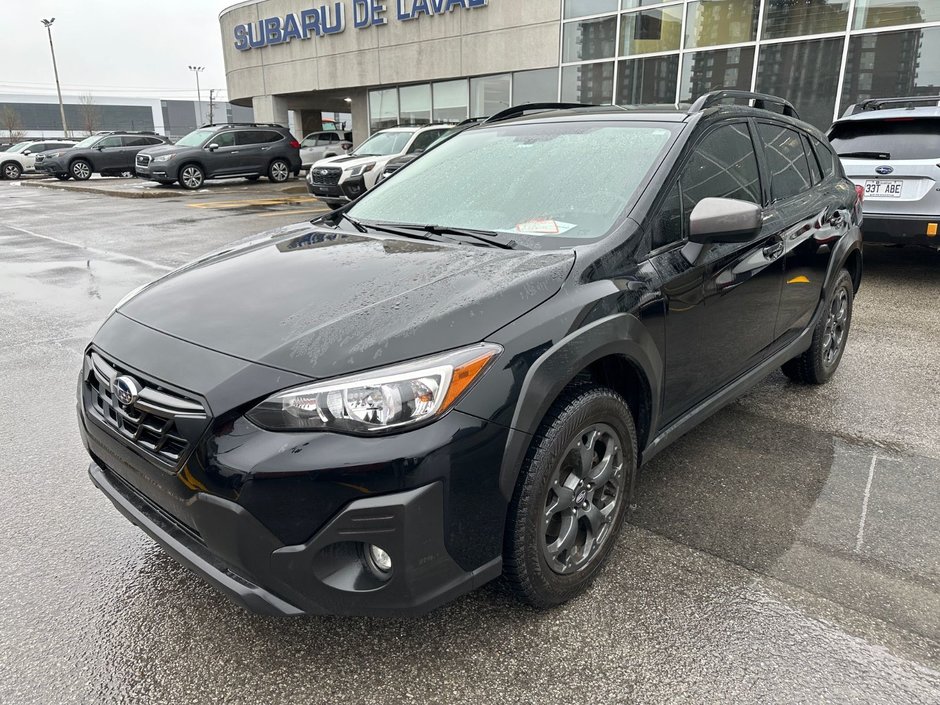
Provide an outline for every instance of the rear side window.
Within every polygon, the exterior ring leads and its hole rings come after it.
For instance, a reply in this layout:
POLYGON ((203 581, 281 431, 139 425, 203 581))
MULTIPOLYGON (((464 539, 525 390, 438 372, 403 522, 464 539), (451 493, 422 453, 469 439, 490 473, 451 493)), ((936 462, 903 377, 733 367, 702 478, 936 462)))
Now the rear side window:
POLYGON ((154 145, 163 144, 163 140, 157 137, 149 137, 145 138, 147 144, 150 145, 154 145))
POLYGON ((279 141, 282 136, 276 132, 264 130, 244 130, 236 133, 236 145, 263 144, 279 141))
POLYGON ((148 146, 152 144, 148 139, 144 137, 130 136, 126 136, 122 138, 123 140, 124 146, 129 147, 144 146, 148 146))
POLYGON ((758 164, 754 147, 747 125, 743 122, 722 126, 709 133, 695 148, 691 157, 681 169, 678 181, 672 186, 653 221, 651 248, 655 249, 683 239, 687 231, 690 214, 699 201, 707 197, 733 198, 761 204, 761 196, 758 164))
POLYGON ((823 174, 824 178, 831 176, 835 171, 835 156, 831 149, 830 149, 818 139, 811 137, 811 142, 815 152, 823 174))
POLYGON ((838 155, 842 157, 855 157, 875 159, 927 159, 934 160, 940 157, 940 118, 922 118, 907 117, 875 120, 859 120, 837 123, 830 129, 829 140, 838 155))
POLYGON ((820 183, 823 179, 822 173, 818 162, 810 146, 809 137, 802 133, 803 148, 808 162, 813 185, 820 183))
POLYGON ((799 194, 809 189, 812 184, 810 173, 800 134, 792 129, 773 124, 758 123, 758 131, 764 146, 764 150, 771 175, 771 191, 773 200, 783 200, 799 194))

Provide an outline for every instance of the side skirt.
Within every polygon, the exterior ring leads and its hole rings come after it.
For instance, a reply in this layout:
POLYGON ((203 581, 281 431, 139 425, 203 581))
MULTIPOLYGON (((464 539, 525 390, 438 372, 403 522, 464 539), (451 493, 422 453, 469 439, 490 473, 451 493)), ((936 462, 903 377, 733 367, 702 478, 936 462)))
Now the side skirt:
POLYGON ((806 329, 796 338, 758 365, 736 379, 674 421, 654 438, 641 453, 639 465, 644 465, 672 443, 726 405, 747 392, 784 363, 806 351, 811 345, 813 334, 825 304, 821 300, 816 311, 806 329))

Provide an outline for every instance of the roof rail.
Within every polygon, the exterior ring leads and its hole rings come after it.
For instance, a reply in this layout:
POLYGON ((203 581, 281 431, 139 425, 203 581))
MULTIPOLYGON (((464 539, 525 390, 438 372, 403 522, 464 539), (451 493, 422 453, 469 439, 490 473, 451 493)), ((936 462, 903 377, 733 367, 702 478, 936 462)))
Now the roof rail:
POLYGON ((689 114, 700 112, 719 103, 724 100, 733 98, 753 101, 753 107, 757 109, 768 109, 766 104, 772 104, 780 106, 784 115, 797 119, 801 118, 791 103, 782 98, 767 94, 738 90, 719 90, 707 93, 699 97, 691 106, 688 111, 689 114))
POLYGON ((242 122, 226 122, 224 123, 209 123, 202 125, 200 129, 215 127, 230 127, 234 126, 253 127, 284 127, 284 125, 276 123, 264 123, 242 122))
POLYGON ((845 117, 867 111, 883 109, 885 107, 898 107, 902 105, 908 109, 914 109, 914 103, 921 102, 931 102, 940 107, 940 95, 928 95, 926 96, 913 96, 890 98, 874 98, 864 100, 856 104, 850 105, 843 115, 845 117))
POLYGON ((537 110, 564 110, 591 107, 598 107, 592 104, 574 103, 563 103, 546 102, 542 103, 530 103, 522 104, 510 107, 496 113, 483 121, 484 124, 507 120, 512 118, 521 116, 527 112, 537 110))

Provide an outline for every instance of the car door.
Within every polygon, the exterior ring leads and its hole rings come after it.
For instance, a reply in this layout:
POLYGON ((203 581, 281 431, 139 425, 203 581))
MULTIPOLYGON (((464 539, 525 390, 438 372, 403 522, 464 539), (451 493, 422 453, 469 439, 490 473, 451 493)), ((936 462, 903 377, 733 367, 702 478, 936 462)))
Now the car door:
POLYGON ((707 129, 682 159, 650 221, 650 260, 662 278, 665 309, 665 356, 662 422, 672 421, 759 362, 764 351, 773 343, 783 268, 782 247, 773 223, 765 222, 758 236, 748 243, 716 243, 700 246, 688 242, 689 217, 697 203, 707 197, 735 198, 761 204, 766 200, 751 128, 746 120, 735 120, 707 129))
POLYGON ((52 148, 45 143, 35 143, 24 149, 21 154, 23 171, 30 171, 35 169, 35 155, 52 148))
POLYGON ((777 337, 797 337, 810 322, 820 300, 831 252, 836 241, 849 231, 852 222, 851 209, 854 202, 854 190, 837 175, 835 156, 822 142, 793 127, 767 121, 758 121, 757 128, 762 141, 765 160, 771 177, 772 202, 767 212, 779 222, 785 247, 783 286, 776 329, 777 337))
POLYGON ((262 166, 266 152, 261 149, 266 147, 265 143, 267 132, 260 130, 245 130, 234 133, 238 156, 237 161, 238 169, 233 173, 253 173, 262 174, 266 171, 262 166))
POLYGON ((121 137, 112 135, 104 138, 95 144, 94 148, 97 154, 93 153, 93 164, 94 170, 99 172, 106 171, 118 170, 123 160, 122 152, 125 148, 121 137))
POLYGON ((204 148, 203 160, 206 171, 206 178, 210 178, 235 174, 245 172, 240 156, 243 147, 236 145, 236 132, 229 130, 219 132, 208 140, 204 148))

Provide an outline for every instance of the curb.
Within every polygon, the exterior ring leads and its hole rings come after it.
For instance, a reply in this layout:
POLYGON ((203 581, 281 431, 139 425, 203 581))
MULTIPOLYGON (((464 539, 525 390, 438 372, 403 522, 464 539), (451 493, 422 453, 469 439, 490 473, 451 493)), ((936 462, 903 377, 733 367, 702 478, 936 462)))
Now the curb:
MULTIPOLYGON (((121 198, 138 199, 173 198, 182 197, 193 194, 176 190, 170 190, 142 189, 134 191, 129 191, 53 182, 42 180, 24 180, 20 182, 25 186, 44 188, 66 191, 95 194, 121 198)), ((307 194, 306 186, 289 186, 280 189, 280 193, 291 194, 307 194)))

